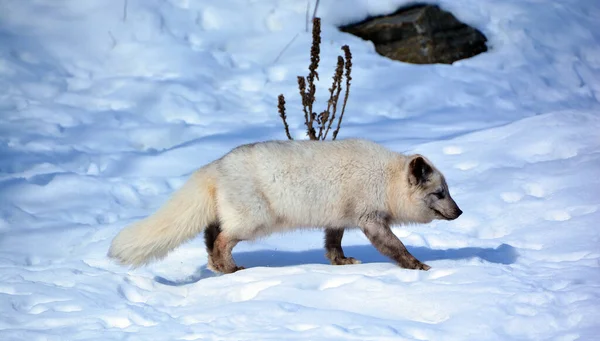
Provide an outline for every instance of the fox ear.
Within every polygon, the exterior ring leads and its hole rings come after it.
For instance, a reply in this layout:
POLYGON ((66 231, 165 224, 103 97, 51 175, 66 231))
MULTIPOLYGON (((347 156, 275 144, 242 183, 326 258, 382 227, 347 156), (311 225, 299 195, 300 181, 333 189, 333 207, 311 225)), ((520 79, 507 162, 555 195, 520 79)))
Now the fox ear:
POLYGON ((408 170, 409 183, 412 185, 418 185, 423 183, 427 181, 433 172, 433 170, 429 163, 420 155, 415 155, 412 159, 409 164, 409 172, 408 170))

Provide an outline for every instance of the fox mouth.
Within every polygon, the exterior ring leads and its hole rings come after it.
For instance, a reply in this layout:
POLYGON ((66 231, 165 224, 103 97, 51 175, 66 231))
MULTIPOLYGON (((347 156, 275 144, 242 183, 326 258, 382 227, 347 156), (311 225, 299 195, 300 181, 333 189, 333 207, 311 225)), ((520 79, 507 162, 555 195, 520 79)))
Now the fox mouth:
POLYGON ((443 213, 438 210, 434 208, 432 210, 434 211, 437 216, 442 218, 446 220, 448 220, 450 219, 443 214, 443 213))
POLYGON ((445 220, 453 220, 457 218, 458 217, 450 217, 446 215, 440 211, 434 208, 432 208, 436 215, 445 220))

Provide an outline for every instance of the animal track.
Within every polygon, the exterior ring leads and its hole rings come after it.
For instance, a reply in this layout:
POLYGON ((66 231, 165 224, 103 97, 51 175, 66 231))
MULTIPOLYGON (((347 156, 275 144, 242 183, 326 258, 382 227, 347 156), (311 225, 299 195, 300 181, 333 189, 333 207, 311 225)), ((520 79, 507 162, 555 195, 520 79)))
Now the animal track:
POLYGON ((505 193, 501 193, 501 198, 507 203, 514 203, 518 202, 523 198, 523 194, 516 192, 503 192, 505 193))
POLYGON ((119 293, 122 297, 131 302, 136 302, 138 303, 147 301, 147 291, 151 289, 152 285, 148 279, 142 277, 136 276, 131 276, 126 278, 124 284, 119 285, 118 290, 119 293))
POLYGON ((455 146, 448 146, 443 148, 443 153, 447 155, 458 155, 463 153, 463 149, 461 147, 455 146))
POLYGON ((281 284, 281 281, 261 281, 257 282, 254 282, 242 285, 242 286, 237 288, 237 290, 233 290, 228 296, 232 301, 237 302, 252 300, 254 298, 262 291, 275 286, 281 284))
POLYGON ((480 163, 473 161, 468 161, 460 163, 459 163, 455 165, 455 168, 465 171, 475 168, 480 165, 478 164, 480 163))
POLYGON ((429 279, 433 280, 438 279, 454 274, 457 271, 453 269, 431 269, 430 272, 429 279))
POLYGON ((323 290, 340 287, 341 286, 355 282, 358 278, 359 277, 353 276, 349 277, 344 276, 346 277, 337 277, 326 281, 322 284, 319 286, 319 290, 323 290))
POLYGON ((546 196, 547 194, 546 190, 543 187, 543 186, 537 183, 529 183, 524 185, 523 184, 524 191, 525 189, 526 194, 537 198, 542 198, 546 196))
POLYGON ((310 324, 295 324, 293 325, 288 325, 287 328, 293 331, 300 332, 306 331, 318 328, 320 327, 318 325, 310 324))
POLYGON ((551 221, 566 221, 571 219, 571 215, 567 211, 563 210, 556 210, 548 212, 544 215, 544 219, 551 221))
POLYGON ((109 327, 121 329, 124 329, 130 326, 132 323, 129 319, 125 317, 113 316, 104 316, 99 318, 109 327))
POLYGON ((569 220, 574 217, 587 215, 597 212, 598 207, 590 205, 588 206, 579 206, 569 207, 565 209, 561 209, 549 211, 544 215, 544 219, 551 221, 565 221, 569 220))

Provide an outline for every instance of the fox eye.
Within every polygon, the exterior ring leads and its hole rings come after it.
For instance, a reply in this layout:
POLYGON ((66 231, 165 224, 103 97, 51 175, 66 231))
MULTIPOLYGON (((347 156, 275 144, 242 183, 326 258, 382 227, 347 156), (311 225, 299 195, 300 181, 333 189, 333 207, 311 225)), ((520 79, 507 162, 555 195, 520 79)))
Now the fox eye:
POLYGON ((432 195, 433 195, 439 199, 443 199, 445 196, 443 189, 439 189, 441 190, 438 190, 432 193, 432 195))

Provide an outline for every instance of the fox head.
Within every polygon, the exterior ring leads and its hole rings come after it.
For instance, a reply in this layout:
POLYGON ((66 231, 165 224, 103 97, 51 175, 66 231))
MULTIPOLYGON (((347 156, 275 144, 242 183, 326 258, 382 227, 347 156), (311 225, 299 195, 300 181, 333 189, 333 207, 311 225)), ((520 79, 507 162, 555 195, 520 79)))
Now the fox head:
POLYGON ((408 179, 412 215, 422 222, 430 222, 435 219, 452 220, 456 219, 462 214, 462 210, 458 206, 451 196, 445 179, 441 172, 434 167, 431 162, 421 155, 416 155, 409 157, 407 173, 408 179))

